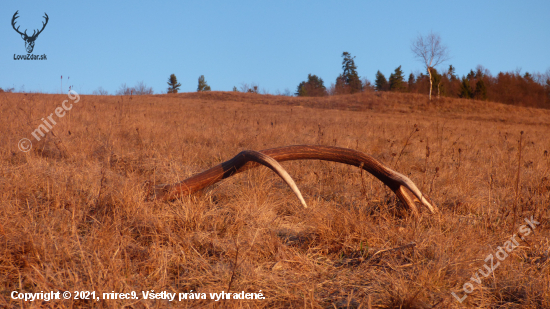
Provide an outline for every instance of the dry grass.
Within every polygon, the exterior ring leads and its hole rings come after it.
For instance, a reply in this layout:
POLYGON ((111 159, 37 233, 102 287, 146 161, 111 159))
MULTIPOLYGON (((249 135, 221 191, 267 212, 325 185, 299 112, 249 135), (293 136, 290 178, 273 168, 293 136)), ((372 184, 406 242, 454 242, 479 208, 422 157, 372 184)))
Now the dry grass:
POLYGON ((485 102, 445 99, 428 104, 425 96, 383 93, 303 99, 277 96, 214 92, 140 97, 84 96, 54 128, 54 134, 37 143, 29 133, 67 97, 63 95, 23 94, 0 94, 1 123, 0 184, 0 307, 75 307, 140 308, 183 307, 428 308, 550 308, 550 209, 550 111, 515 107, 485 102), (440 217, 424 212, 418 222, 399 206, 393 193, 374 177, 360 173, 359 169, 334 163, 311 161, 282 163, 300 187, 310 208, 304 210, 290 190, 271 171, 263 167, 237 175, 194 195, 170 203, 145 201, 145 182, 174 183, 226 160, 245 149, 257 150, 293 144, 319 144, 353 148, 371 155, 408 176, 442 209, 440 217), (171 303, 159 300, 125 300, 26 302, 10 300, 11 291, 32 292, 62 291, 131 292, 152 291, 218 293, 229 288, 234 292, 263 292, 266 300, 233 300, 229 301, 193 300, 171 303), (516 250, 460 304, 450 294, 465 295, 461 288, 484 263, 484 259, 517 232, 524 218, 534 216, 541 224, 516 250), (33 149, 28 153, 19 152, 16 144, 23 137, 33 140, 33 149), (520 163, 517 143, 523 130, 520 163), (516 194, 518 165, 521 173, 516 194), (416 123, 420 131, 411 133, 416 123), (406 246, 396 250, 376 252, 406 246))

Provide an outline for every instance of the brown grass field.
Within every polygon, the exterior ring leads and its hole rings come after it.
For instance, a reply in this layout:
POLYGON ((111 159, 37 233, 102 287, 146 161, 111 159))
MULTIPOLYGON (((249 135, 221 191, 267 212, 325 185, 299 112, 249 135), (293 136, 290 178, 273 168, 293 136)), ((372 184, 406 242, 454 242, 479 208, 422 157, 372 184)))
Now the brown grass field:
POLYGON ((144 96, 83 96, 63 118, 57 118, 52 133, 37 142, 30 133, 68 97, 64 95, 0 93, 1 132, 0 175, 0 307, 13 308, 483 308, 550 308, 550 111, 485 102, 442 98, 429 103, 425 95, 373 93, 317 98, 303 98, 224 92, 144 96), (264 166, 235 175, 196 194, 168 202, 146 200, 148 181, 156 184, 175 183, 229 159, 244 149, 258 150, 297 144, 331 145, 363 151, 411 178, 441 211, 431 216, 424 207, 418 220, 400 205, 394 194, 377 179, 355 167, 323 161, 282 162, 301 190, 310 208, 305 209, 284 182, 264 166), (493 272, 476 284, 472 279, 488 257, 492 253, 497 264, 497 251, 532 217, 541 224, 514 248, 493 272), (20 293, 94 291, 101 300, 12 300, 12 290, 20 293), (178 293, 205 293, 207 299, 144 300, 141 291, 178 293), (262 293, 265 300, 211 300, 208 294, 222 292, 262 293), (103 293, 137 293, 139 299, 102 299, 103 293), (18 151, 18 141, 24 137, 33 141, 31 152, 18 151), (475 289, 469 295, 462 291, 465 284, 475 289), (460 304, 451 293, 467 297, 460 304))

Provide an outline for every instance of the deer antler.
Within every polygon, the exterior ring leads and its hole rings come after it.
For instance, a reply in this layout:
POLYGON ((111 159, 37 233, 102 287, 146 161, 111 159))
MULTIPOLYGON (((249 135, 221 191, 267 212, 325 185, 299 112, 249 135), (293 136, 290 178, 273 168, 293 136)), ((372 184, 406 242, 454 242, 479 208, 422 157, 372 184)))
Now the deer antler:
MULTIPOLYGON (((235 170, 237 173, 241 167, 248 162, 255 162, 269 168, 279 175, 289 186, 293 191, 305 208, 307 208, 307 205, 296 184, 286 170, 275 160, 271 157, 260 152, 250 150, 246 150, 241 152, 231 160, 226 162, 235 161, 234 163, 230 164, 235 170)), ((155 196, 158 198, 163 198, 166 200, 173 198, 170 191, 170 186, 159 186, 155 191, 155 196)), ((185 179, 180 185, 185 185, 186 181, 185 179)), ((201 189, 192 190, 192 191, 195 192, 201 189)), ((207 184, 203 187, 209 186, 207 184)))
POLYGON ((29 38, 26 32, 27 31, 26 29, 24 33, 22 33, 18 30, 20 27, 19 25, 16 29, 15 26, 16 22, 15 20, 20 17, 18 15, 17 17, 18 11, 16 11, 13 16, 12 19, 12 26, 15 31, 21 35, 25 36, 25 38, 27 38, 31 39, 35 38, 43 31, 49 20, 49 18, 47 14, 45 12, 45 16, 42 17, 45 18, 45 24, 43 21, 43 26, 41 30, 40 29, 37 34, 36 31, 38 30, 33 30, 33 35, 29 38))
POLYGON ((47 24, 49 20, 48 14, 44 13, 46 15, 42 17, 45 18, 45 24, 43 21, 43 25, 42 29, 35 34, 35 30, 33 30, 33 33, 32 37, 36 37, 43 31, 47 24))
MULTIPOLYGON (((405 188, 411 191, 423 205, 429 209, 431 213, 435 213, 439 210, 428 201, 426 197, 409 178, 387 167, 369 155, 350 149, 329 146, 295 145, 263 150, 258 152, 277 161, 304 160, 320 160, 337 162, 359 167, 367 171, 380 180, 393 191, 402 202, 409 207, 414 214, 418 216, 418 210, 405 188)), ((243 151, 233 158, 216 166, 176 184, 158 186, 155 191, 160 194, 156 196, 165 200, 170 200, 182 195, 191 194, 224 179, 236 174, 264 163, 254 160, 250 155, 252 151, 243 151)))
POLYGON ((19 14, 18 13, 18 11, 16 11, 13 16, 12 18, 12 22, 11 23, 14 30, 21 35, 23 35, 27 36, 25 30, 25 33, 22 33, 18 30, 20 26, 19 25, 16 29, 15 26, 16 23, 15 20, 20 17, 15 15, 19 14))

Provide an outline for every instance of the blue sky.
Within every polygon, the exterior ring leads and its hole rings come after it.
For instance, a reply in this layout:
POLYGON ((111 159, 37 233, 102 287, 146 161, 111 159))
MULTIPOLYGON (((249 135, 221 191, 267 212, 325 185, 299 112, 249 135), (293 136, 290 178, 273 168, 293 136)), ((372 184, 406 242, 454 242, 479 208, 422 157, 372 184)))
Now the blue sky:
POLYGON ((550 68, 550 1, 336 1, 119 1, 21 1, 3 0, 0 10, 0 88, 13 87, 17 90, 60 93, 60 76, 63 75, 63 92, 71 83, 77 92, 87 94, 101 86, 112 94, 124 83, 131 87, 141 80, 157 93, 165 92, 169 75, 174 73, 182 85, 180 92, 196 91, 198 76, 203 75, 213 90, 229 91, 243 83, 254 83, 272 93, 289 89, 293 92, 309 73, 322 77, 328 87, 341 72, 342 52, 347 51, 354 55, 359 75, 373 81, 378 69, 387 76, 400 64, 406 74, 422 70, 422 65, 414 58, 410 48, 411 41, 419 34, 438 33, 449 49, 452 57, 444 66, 453 65, 460 76, 481 64, 495 74, 501 71, 543 72, 550 68), (12 16, 18 9, 20 18, 16 20, 21 30, 41 28, 45 11, 49 17, 49 23, 37 39, 33 55, 48 55, 45 61, 13 60, 14 55, 26 54, 24 41, 11 27, 12 16))

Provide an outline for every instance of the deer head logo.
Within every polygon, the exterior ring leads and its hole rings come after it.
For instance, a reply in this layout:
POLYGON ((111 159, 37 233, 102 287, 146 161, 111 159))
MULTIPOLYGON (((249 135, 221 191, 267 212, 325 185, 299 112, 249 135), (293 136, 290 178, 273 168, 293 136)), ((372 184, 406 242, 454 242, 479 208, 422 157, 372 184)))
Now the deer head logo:
POLYGON ((45 16, 43 16, 45 19, 45 24, 43 21, 43 25, 42 29, 37 32, 36 31, 38 30, 34 30, 32 36, 28 36, 26 32, 28 31, 26 29, 23 33, 19 31, 19 25, 16 29, 15 24, 15 20, 20 17, 18 15, 17 17, 18 11, 15 11, 17 12, 13 15, 12 22, 12 26, 15 31, 20 34, 22 38, 25 42, 25 47, 27 51, 27 53, 32 53, 32 52, 34 48, 35 41, 40 33, 43 31, 48 22, 49 18, 47 14, 45 12, 45 16))

